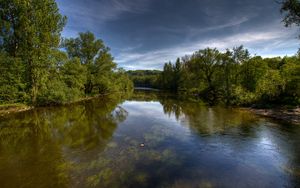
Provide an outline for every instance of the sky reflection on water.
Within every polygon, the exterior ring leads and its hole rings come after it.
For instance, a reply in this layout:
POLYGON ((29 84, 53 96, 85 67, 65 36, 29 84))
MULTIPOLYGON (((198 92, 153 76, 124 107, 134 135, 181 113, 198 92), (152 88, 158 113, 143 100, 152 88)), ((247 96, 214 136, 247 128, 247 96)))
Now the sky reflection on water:
POLYGON ((273 122, 244 111, 219 107, 208 107, 199 102, 193 102, 155 92, 136 92, 130 97, 125 100, 119 97, 99 99, 62 107, 42 108, 0 119, 0 177, 1 187, 295 187, 300 186, 300 128, 296 126, 273 122))

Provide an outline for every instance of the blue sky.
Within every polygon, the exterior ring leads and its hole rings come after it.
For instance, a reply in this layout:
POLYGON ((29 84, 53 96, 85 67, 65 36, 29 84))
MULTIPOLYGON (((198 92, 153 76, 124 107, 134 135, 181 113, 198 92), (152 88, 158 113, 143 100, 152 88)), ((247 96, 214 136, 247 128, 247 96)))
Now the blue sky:
POLYGON ((105 44, 110 47, 116 63, 121 67, 128 69, 161 69, 164 63, 170 61, 175 61, 176 58, 191 54, 195 51, 201 49, 208 47, 215 47, 222 50, 236 46, 243 45, 252 53, 266 57, 292 55, 296 53, 299 47, 300 42, 297 38, 298 34, 298 28, 285 28, 281 22, 280 5, 274 0, 58 0, 58 5, 62 14, 68 16, 68 22, 63 32, 63 37, 76 37, 78 32, 92 31, 99 38, 103 39, 105 44))

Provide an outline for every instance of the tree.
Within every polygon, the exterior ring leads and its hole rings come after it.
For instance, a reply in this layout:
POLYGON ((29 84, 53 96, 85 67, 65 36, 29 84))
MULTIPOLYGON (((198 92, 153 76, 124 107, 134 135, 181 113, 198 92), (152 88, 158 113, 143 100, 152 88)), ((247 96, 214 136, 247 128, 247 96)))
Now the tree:
POLYGON ((164 66, 163 71, 160 77, 159 78, 160 87, 168 90, 174 90, 173 81, 173 66, 171 62, 167 63, 165 63, 164 66))
POLYGON ((222 84, 224 88, 226 104, 229 104, 231 99, 233 83, 235 81, 237 70, 237 63, 234 63, 234 58, 232 58, 232 56, 234 57, 235 53, 233 53, 228 50, 226 52, 222 54, 222 64, 221 64, 223 72, 223 76, 222 74, 219 79, 222 79, 219 81, 225 83, 223 84, 222 84))
POLYGON ((296 104, 300 104, 300 61, 299 57, 295 57, 287 57, 283 58, 282 63, 283 61, 283 65, 281 68, 281 73, 283 77, 286 84, 284 96, 284 100, 283 103, 296 104))
POLYGON ((298 26, 300 26, 300 4, 299 0, 285 0, 282 2, 281 13, 285 14, 283 21, 286 27, 290 26, 294 24, 298 26))
POLYGON ((182 70, 180 59, 181 58, 177 58, 177 59, 173 68, 174 70, 174 90, 178 91, 180 87, 181 83, 181 68, 182 70))
POLYGON ((105 46, 102 40, 96 38, 93 33, 89 32, 79 33, 79 37, 75 38, 68 39, 64 39, 63 44, 68 54, 69 58, 79 58, 81 63, 81 64, 85 66, 87 70, 86 75, 85 94, 91 95, 95 87, 99 92, 103 92, 107 90, 103 88, 108 84, 110 75, 115 67, 116 69, 116 65, 113 61, 113 58, 109 52, 109 48, 105 46))
POLYGON ((0 3, 1 4, 0 13, 1 20, 0 25, 0 46, 1 50, 6 52, 13 57, 20 58, 25 67, 27 88, 31 93, 31 102, 36 103, 37 96, 40 88, 45 84, 48 71, 47 72, 48 64, 48 56, 53 48, 57 48, 60 41, 60 34, 65 24, 66 18, 61 15, 55 0, 1 0, 0 3))
POLYGON ((255 92, 256 85, 258 81, 265 73, 268 68, 268 66, 266 62, 259 56, 255 57, 254 57, 245 62, 241 65, 241 84, 247 91, 251 92, 255 92))
POLYGON ((216 83, 217 79, 216 79, 218 69, 220 66, 222 62, 222 57, 220 52, 216 49, 206 48, 207 49, 197 51, 193 54, 191 59, 193 68, 199 75, 201 79, 205 84, 205 88, 203 88, 203 93, 206 97, 208 100, 213 101, 217 98, 218 88, 215 86, 219 83, 216 83))
POLYGON ((99 55, 96 59, 93 66, 92 77, 92 85, 97 89, 99 93, 104 93, 109 92, 111 86, 112 88, 113 84, 113 70, 116 69, 117 66, 116 65, 113 61, 113 57, 112 56, 109 52, 109 48, 106 48, 101 51, 100 51, 98 55, 99 55))
POLYGON ((14 103, 22 101, 27 100, 27 97, 25 89, 26 87, 24 80, 25 72, 24 66, 19 58, 15 58, 11 57, 4 53, 0 53, 0 103, 14 103))
POLYGON ((79 59, 78 58, 74 58, 67 61, 61 68, 62 79, 67 86, 68 87, 72 89, 74 93, 76 93, 79 95, 76 97, 84 96, 84 85, 86 82, 86 71, 87 73, 86 67, 81 64, 79 59))
POLYGON ((84 87, 86 76, 86 68, 81 64, 79 59, 77 58, 72 59, 68 59, 66 53, 58 50, 53 50, 49 56, 49 63, 48 74, 44 86, 40 88, 40 90, 37 97, 37 101, 38 105, 47 105, 60 104, 75 101, 84 96, 84 87))
POLYGON ((267 70, 265 74, 258 80, 256 88, 256 94, 259 99, 263 100, 263 102, 268 102, 274 100, 276 100, 279 95, 284 91, 285 83, 285 82, 281 75, 279 70, 267 70))

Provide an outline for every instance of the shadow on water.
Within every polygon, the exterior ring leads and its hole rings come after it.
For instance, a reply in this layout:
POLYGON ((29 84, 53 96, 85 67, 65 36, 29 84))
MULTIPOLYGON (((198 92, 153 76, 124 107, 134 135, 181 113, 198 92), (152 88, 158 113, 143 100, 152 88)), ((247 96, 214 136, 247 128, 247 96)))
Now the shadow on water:
POLYGON ((125 101, 118 96, 97 99, 68 106, 47 108, 41 108, 31 111, 13 115, 0 119, 0 177, 1 187, 173 187, 296 187, 300 185, 300 127, 273 122, 256 116, 248 112, 235 109, 228 109, 220 107, 208 107, 202 102, 156 91, 136 91, 125 101))

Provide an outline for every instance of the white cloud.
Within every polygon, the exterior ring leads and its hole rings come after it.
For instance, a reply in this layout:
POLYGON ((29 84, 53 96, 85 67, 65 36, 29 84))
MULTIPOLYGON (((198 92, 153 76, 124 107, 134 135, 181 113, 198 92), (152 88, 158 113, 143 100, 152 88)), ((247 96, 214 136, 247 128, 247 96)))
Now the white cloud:
POLYGON ((243 45, 250 50, 251 53, 267 57, 291 55, 295 54, 298 48, 298 41, 296 37, 297 33, 295 29, 285 28, 280 26, 270 27, 265 31, 252 31, 236 34, 222 38, 217 38, 195 41, 182 44, 175 47, 168 48, 150 51, 145 53, 131 52, 130 51, 122 52, 116 56, 116 62, 121 66, 127 69, 153 69, 162 68, 164 63, 170 61, 174 61, 177 57, 181 57, 185 55, 189 55, 198 50, 206 48, 206 47, 217 48, 222 51, 228 48, 232 48, 236 46, 243 45))

